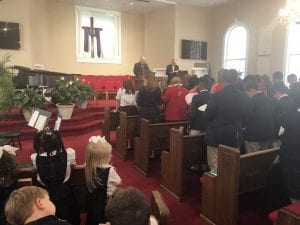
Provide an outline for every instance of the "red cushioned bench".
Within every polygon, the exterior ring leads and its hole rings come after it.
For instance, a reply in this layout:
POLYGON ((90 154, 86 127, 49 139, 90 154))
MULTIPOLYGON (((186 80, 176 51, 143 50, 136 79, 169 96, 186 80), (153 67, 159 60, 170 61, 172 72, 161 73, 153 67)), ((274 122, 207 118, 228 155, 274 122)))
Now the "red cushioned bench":
POLYGON ((300 201, 289 205, 279 210, 274 211, 269 214, 269 218, 273 223, 273 225, 299 225, 300 223, 300 201))
POLYGON ((129 75, 116 76, 112 75, 111 76, 95 75, 83 75, 79 78, 84 82, 87 83, 92 86, 93 89, 97 92, 99 97, 103 96, 104 95, 106 100, 112 98, 114 98, 117 92, 117 90, 123 86, 123 80, 131 80, 133 76, 129 75))

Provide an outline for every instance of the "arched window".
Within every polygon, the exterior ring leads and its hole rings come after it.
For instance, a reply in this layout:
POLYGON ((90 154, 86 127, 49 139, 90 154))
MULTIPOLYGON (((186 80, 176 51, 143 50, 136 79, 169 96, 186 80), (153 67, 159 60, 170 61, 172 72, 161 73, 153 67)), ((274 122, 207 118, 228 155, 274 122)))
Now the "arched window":
POLYGON ((245 76, 246 69, 247 53, 247 43, 248 33, 245 27, 241 25, 232 25, 228 30, 225 36, 224 49, 224 60, 223 65, 225 69, 235 69, 240 73, 242 78, 245 76))
POLYGON ((293 73, 297 75, 297 81, 300 77, 300 40, 300 23, 298 22, 299 23, 292 24, 289 26, 287 47, 286 56, 286 75, 291 74, 293 73))

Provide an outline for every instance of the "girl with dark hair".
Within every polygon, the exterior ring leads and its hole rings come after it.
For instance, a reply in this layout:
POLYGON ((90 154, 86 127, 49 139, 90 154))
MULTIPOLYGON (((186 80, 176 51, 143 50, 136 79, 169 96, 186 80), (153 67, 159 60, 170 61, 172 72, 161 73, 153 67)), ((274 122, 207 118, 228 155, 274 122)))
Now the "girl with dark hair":
POLYGON ((137 92, 134 87, 131 81, 129 80, 124 80, 123 83, 123 87, 118 90, 116 98, 116 107, 115 111, 121 111, 126 112, 128 116, 137 114, 136 103, 136 96, 137 92))
POLYGON ((37 169, 37 173, 35 185, 45 188, 49 193, 51 199, 56 207, 56 215, 60 218, 66 220, 73 225, 80 225, 80 215, 71 186, 68 182, 71 174, 71 166, 76 165, 74 149, 69 148, 65 149, 64 145, 61 139, 59 132, 47 128, 35 134, 34 141, 34 148, 36 152, 30 156, 33 164, 37 169))

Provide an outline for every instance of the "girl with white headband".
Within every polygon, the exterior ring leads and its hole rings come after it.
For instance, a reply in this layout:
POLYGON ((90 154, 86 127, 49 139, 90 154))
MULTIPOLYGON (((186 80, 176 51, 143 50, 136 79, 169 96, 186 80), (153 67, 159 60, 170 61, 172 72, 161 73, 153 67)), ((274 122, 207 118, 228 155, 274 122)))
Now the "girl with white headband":
POLYGON ((89 143, 86 148, 86 163, 85 174, 87 186, 89 191, 87 220, 86 225, 97 225, 100 223, 106 223, 105 212, 105 207, 108 199, 113 193, 121 182, 121 178, 117 173, 115 168, 110 164, 112 155, 112 148, 110 144, 105 140, 105 137, 94 136, 89 139, 89 143))

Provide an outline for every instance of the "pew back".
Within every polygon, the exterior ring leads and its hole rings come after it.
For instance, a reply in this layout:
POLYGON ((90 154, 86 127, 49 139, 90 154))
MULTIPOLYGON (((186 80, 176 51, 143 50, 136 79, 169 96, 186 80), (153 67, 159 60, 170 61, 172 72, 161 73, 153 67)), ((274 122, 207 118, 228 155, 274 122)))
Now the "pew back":
POLYGON ((249 192, 257 190, 262 188, 266 186, 270 183, 269 177, 273 168, 274 164, 273 164, 279 152, 278 150, 271 149, 248 154, 241 155, 240 160, 240 166, 239 189, 240 194, 249 192))
POLYGON ((170 128, 178 128, 186 125, 186 122, 159 123, 151 124, 149 120, 141 119, 140 126, 140 137, 135 137, 134 148, 134 162, 135 166, 144 176, 148 176, 149 168, 149 157, 152 150, 156 151, 159 150, 169 149, 170 143, 169 136, 170 138, 170 128))
POLYGON ((155 217, 158 221, 159 225, 169 225, 170 223, 170 213, 168 207, 164 201, 161 195, 158 191, 152 191, 151 198, 151 214, 155 216, 155 217))
POLYGON ((279 210, 278 215, 278 225, 300 225, 300 216, 288 210, 288 209, 283 208, 279 210))
POLYGON ((116 135, 116 147, 115 152, 120 158, 124 160, 127 159, 128 155, 127 146, 127 140, 129 139, 133 139, 136 135, 136 133, 137 115, 131 116, 127 116, 127 112, 120 112, 119 115, 119 127, 117 128, 116 135))
POLYGON ((110 141, 110 132, 116 130, 119 124, 119 112, 114 112, 109 109, 111 108, 105 107, 104 112, 104 121, 102 129, 102 135, 105 136, 106 139, 109 143, 110 141))
POLYGON ((206 185, 208 184, 215 183, 215 187, 211 187, 211 192, 216 194, 210 198, 204 195, 208 192, 202 192, 202 211, 201 216, 205 224, 230 225, 236 225, 238 216, 238 195, 244 193, 262 188, 269 184, 269 177, 274 164, 274 162, 279 152, 278 148, 258 152, 240 156, 240 151, 236 149, 221 145, 220 144, 218 154, 218 172, 217 176, 213 178, 206 175, 204 178, 203 189, 207 189, 206 185))
POLYGON ((170 151, 162 151, 161 162, 161 186, 164 188, 178 200, 181 200, 183 195, 183 177, 184 170, 192 165, 200 165, 205 162, 206 156, 206 146, 203 141, 203 135, 184 135, 182 129, 171 128, 170 133, 170 151))

